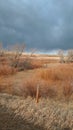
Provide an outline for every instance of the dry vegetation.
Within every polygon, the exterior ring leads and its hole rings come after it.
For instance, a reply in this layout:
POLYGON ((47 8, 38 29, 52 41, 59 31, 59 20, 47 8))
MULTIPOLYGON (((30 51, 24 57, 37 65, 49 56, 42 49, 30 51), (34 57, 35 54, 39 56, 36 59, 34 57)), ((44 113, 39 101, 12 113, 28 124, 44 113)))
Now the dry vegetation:
POLYGON ((49 57, 33 55, 33 53, 30 54, 32 55, 24 55, 22 54, 23 50, 22 46, 20 50, 18 45, 17 47, 16 45, 16 50, 13 52, 6 52, 2 50, 0 52, 0 118, 0 129, 3 130, 24 130, 22 129, 31 130, 73 130, 73 63, 69 63, 72 61, 72 54, 73 55, 72 51, 67 55, 71 56, 71 57, 70 61, 69 61, 67 56, 67 59, 69 62, 64 63, 63 55, 61 55, 60 60, 58 56, 54 57, 54 56, 49 57), (59 60, 63 62, 59 64, 59 60), (4 93, 8 93, 6 94, 2 94, 4 93), (14 95, 18 95, 18 97, 16 96, 14 95), (7 95, 7 94, 10 94, 11 95, 7 95))
POLYGON ((22 82, 24 84, 20 86, 21 92, 22 90, 22 95, 26 96, 30 96, 35 97, 36 95, 37 86, 39 85, 39 97, 48 97, 48 96, 55 99, 55 98, 58 99, 65 99, 63 98, 67 99, 72 98, 73 100, 73 64, 61 64, 63 65, 59 65, 55 67, 43 68, 41 68, 35 71, 35 74, 31 77, 30 77, 22 82))
POLYGON ((9 75, 12 75, 16 73, 16 69, 7 65, 0 65, 0 76, 2 76, 7 75, 5 76, 9 75))
POLYGON ((38 104, 37 106, 36 101, 29 97, 25 100, 24 98, 16 97, 18 96, 13 96, 5 94, 0 94, 0 129, 3 130, 73 130, 73 101, 69 102, 64 102, 55 101, 51 99, 49 101, 48 97, 47 99, 42 98, 38 104))
MULTIPOLYGON (((73 63, 59 63, 59 57, 50 56, 50 57, 43 55, 34 55, 32 50, 31 54, 22 54, 25 47, 24 45, 21 46, 16 44, 15 46, 11 47, 12 51, 13 52, 7 52, 3 49, 0 50, 0 92, 5 92, 14 94, 27 97, 29 96, 34 97, 36 97, 37 87, 39 86, 38 98, 39 97, 48 97, 56 99, 62 99, 64 98, 68 100, 69 99, 73 99, 73 63), (23 77, 20 76, 20 83, 18 80, 18 73, 20 74, 21 70, 22 72, 23 77), (31 73, 29 77, 29 72, 31 69, 31 73), (2 78, 5 79, 6 77, 6 80, 2 80, 2 78), (13 76, 14 74, 14 79, 12 78, 13 76), (15 80, 18 82, 17 84, 15 81, 15 80), (8 80, 8 83, 5 81, 8 80), (24 75, 25 73, 25 77, 24 75), (11 80, 10 78, 11 76, 11 80), (15 49, 12 49, 13 48, 15 49)), ((68 55, 71 56, 71 60, 73 55, 72 51, 69 51, 68 55)), ((60 51, 60 58, 63 59, 63 53, 64 52, 60 51)))
POLYGON ((1 71, 0 75, 3 75, 7 77, 2 77, 0 81, 0 91, 4 92, 11 93, 14 95, 18 95, 26 97, 30 96, 34 98, 36 97, 37 88, 39 85, 39 98, 42 97, 46 98, 47 97, 48 97, 59 100, 69 100, 73 99, 73 64, 57 64, 54 66, 53 67, 53 63, 52 66, 47 68, 32 69, 30 72, 30 70, 26 70, 21 72, 18 72, 11 68, 10 67, 8 68, 5 66, 3 70, 4 71, 1 71), (12 74, 14 76, 8 76, 12 74), (6 80, 4 80, 2 82, 2 78, 6 80), (20 74, 22 73, 22 78, 20 74), (8 83, 6 82, 7 80, 9 81, 8 83), (8 87, 10 88, 12 89, 8 89, 8 87), (11 86, 9 85, 12 84, 11 86), (18 76, 19 74, 19 78, 18 76), (3 86, 3 90, 2 88, 3 86))

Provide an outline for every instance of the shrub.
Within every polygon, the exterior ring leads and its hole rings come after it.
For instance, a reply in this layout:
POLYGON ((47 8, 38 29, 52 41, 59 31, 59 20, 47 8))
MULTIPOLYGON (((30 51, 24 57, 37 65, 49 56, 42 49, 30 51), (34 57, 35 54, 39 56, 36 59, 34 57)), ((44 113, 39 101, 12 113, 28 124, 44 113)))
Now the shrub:
POLYGON ((2 66, 1 64, 0 67, 0 76, 5 75, 12 75, 16 73, 16 69, 14 69, 14 68, 7 65, 2 66))
POLYGON ((35 98, 37 93, 37 89, 39 85, 39 90, 38 94, 39 92, 39 97, 51 97, 52 98, 57 96, 57 92, 55 87, 51 86, 50 86, 49 82, 47 82, 42 80, 38 81, 40 80, 36 79, 36 77, 32 77, 32 79, 30 78, 25 81, 23 81, 23 84, 19 86, 19 89, 20 93, 19 91, 20 95, 21 95, 25 97, 31 96, 31 97, 35 98))
POLYGON ((69 50, 67 56, 67 62, 73 62, 73 50, 69 50))
POLYGON ((37 74, 39 77, 45 80, 60 81, 58 80, 63 81, 64 80, 71 79, 72 78, 73 80, 73 66, 69 65, 71 66, 64 65, 59 66, 54 68, 52 68, 48 69, 50 68, 46 69, 40 69, 37 74))

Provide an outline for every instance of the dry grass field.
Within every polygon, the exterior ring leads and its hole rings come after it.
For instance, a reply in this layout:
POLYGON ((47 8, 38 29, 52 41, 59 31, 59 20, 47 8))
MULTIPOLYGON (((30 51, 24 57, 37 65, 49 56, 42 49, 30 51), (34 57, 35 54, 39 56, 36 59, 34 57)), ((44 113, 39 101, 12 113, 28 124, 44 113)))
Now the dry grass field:
MULTIPOLYGON (((48 97, 56 99, 65 99, 69 100, 73 99, 73 63, 65 63, 61 64, 57 59, 57 62, 53 63, 52 61, 50 64, 48 59, 46 63, 45 60, 41 59, 36 61, 33 56, 33 60, 30 58, 29 62, 26 64, 25 69, 22 71, 18 70, 18 68, 10 67, 7 61, 5 66, 5 63, 0 65, 0 92, 5 92, 10 94, 22 96, 26 97, 30 96, 34 98, 36 97, 37 86, 39 86, 39 98, 44 97, 44 98, 48 97), (26 68, 26 66, 28 66, 29 63, 30 67, 28 68, 26 68), (46 64, 46 66, 43 65, 46 64)), ((22 63, 22 59, 21 59, 20 63, 21 61, 21 65, 22 63)), ((52 60, 53 62, 53 57, 52 60)))
POLYGON ((18 96, 14 96, 6 94, 0 94, 0 129, 3 130, 73 130, 73 101, 68 102, 62 101, 56 101, 51 99, 45 98, 47 99, 41 98, 38 104, 36 104, 35 99, 29 98, 31 97, 25 98, 27 99, 18 96))
POLYGON ((7 60, 7 57, 0 59, 0 118, 0 126, 1 130, 51 130, 73 130, 73 63, 59 63, 59 57, 55 57, 37 56, 36 55, 29 58, 28 56, 22 56, 17 67, 11 66, 11 65, 8 58, 7 60), (38 96, 37 93, 37 89, 38 91, 38 96))

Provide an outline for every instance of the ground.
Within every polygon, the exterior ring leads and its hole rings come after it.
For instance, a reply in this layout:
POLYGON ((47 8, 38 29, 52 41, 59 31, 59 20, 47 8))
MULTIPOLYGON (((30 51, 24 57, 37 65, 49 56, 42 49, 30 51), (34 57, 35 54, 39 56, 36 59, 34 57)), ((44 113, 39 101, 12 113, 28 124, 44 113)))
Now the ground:
POLYGON ((63 102, 55 101, 51 99, 40 99, 39 103, 37 104, 35 100, 30 97, 29 97, 26 99, 21 97, 8 95, 9 94, 0 94, 0 130, 73 130, 73 102, 63 102))
MULTIPOLYGON (((6 69, 6 72, 1 74, 0 77, 0 130, 73 130, 73 64, 60 64, 59 62, 53 63, 47 63, 47 61, 46 60, 47 66, 41 66, 41 68, 27 69, 22 70, 24 71, 16 71, 16 72, 12 74, 8 73, 8 68, 4 68, 6 69), (37 104, 36 97, 36 90, 38 83, 40 87, 40 94, 39 99, 37 104)), ((3 67, 2 72, 5 71, 3 67)))

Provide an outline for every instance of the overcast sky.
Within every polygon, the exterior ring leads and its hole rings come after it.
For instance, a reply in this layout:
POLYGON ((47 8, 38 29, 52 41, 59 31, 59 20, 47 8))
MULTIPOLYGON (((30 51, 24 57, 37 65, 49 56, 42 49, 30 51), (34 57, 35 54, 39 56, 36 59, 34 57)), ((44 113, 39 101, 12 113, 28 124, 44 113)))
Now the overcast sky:
POLYGON ((42 50, 64 49, 64 50, 73 48, 73 0, 0 0, 0 42, 2 42, 5 44, 20 43, 20 44, 24 42, 28 48, 36 48, 42 50))

